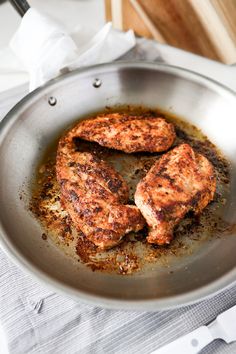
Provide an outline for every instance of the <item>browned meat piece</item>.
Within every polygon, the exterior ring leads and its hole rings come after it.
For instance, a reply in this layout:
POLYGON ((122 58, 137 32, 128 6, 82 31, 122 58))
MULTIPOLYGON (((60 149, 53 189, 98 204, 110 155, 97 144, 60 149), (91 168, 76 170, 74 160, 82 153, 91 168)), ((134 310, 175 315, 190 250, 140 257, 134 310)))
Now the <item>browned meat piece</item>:
POLYGON ((138 184, 135 195, 135 202, 145 218, 150 228, 147 240, 149 242, 161 245, 170 243, 173 237, 173 229, 185 215, 188 211, 192 210, 198 215, 208 204, 213 199, 216 187, 216 180, 213 167, 209 161, 202 155, 197 153, 187 144, 182 144, 165 154, 158 160, 143 179, 138 184))
POLYGON ((128 186, 121 176, 110 166, 90 153, 86 152, 76 152, 74 147, 73 140, 74 130, 71 130, 65 137, 60 140, 58 148, 56 165, 57 179, 61 187, 62 204, 68 212, 76 227, 82 231, 88 239, 101 248, 106 249, 110 248, 116 245, 120 242, 124 235, 131 231, 137 231, 143 228, 145 222, 140 212, 136 206, 124 205, 128 200, 128 186))
POLYGON ((157 152, 165 151, 171 147, 175 139, 175 133, 174 126, 171 124, 166 122, 163 118, 140 116, 132 116, 125 114, 111 113, 113 114, 108 114, 100 115, 95 118, 83 121, 74 128, 74 135, 85 140, 96 142, 103 146, 114 149, 121 150, 127 153, 140 152, 138 151, 157 152))

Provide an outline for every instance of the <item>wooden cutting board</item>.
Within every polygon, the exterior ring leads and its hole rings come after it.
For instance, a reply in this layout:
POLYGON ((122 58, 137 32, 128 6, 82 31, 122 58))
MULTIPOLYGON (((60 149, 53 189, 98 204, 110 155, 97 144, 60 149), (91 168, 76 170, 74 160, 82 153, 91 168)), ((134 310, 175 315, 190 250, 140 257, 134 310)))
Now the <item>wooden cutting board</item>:
POLYGON ((236 62, 236 25, 236 0, 105 0, 106 16, 107 20, 113 22, 114 27, 123 30, 133 29, 137 35, 155 39, 161 43, 165 43, 224 63, 231 64, 236 62))

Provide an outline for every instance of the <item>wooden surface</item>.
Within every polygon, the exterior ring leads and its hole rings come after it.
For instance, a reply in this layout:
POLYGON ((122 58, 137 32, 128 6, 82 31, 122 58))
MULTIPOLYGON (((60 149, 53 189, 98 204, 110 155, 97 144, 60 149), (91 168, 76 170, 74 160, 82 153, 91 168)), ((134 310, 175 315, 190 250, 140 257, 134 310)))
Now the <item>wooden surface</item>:
POLYGON ((236 42, 236 0, 211 0, 211 2, 216 10, 228 32, 235 44, 236 42))
POLYGON ((106 0, 106 9, 107 19, 112 19, 115 28, 124 30, 133 29, 137 35, 155 39, 161 43, 166 43, 179 48, 216 60, 229 64, 236 62, 236 0, 110 0, 106 0), (228 33, 230 28, 235 28, 235 35, 228 33), (231 11, 233 14, 229 21, 229 15, 231 11), (111 6, 112 10, 108 10, 111 6))

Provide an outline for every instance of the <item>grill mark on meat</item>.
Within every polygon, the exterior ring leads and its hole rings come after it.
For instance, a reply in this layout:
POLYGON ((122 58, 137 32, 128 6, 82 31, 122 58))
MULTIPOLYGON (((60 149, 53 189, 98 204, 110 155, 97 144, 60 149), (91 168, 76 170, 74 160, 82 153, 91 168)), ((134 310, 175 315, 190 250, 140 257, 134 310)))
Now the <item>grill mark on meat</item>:
POLYGON ((142 151, 153 152, 161 152, 169 149, 174 142, 176 136, 174 127, 171 123, 167 123, 164 118, 148 116, 136 116, 114 113, 113 114, 101 115, 93 119, 88 119, 78 124, 74 129, 74 135, 82 139, 89 141, 96 142, 101 145, 106 147, 123 151, 129 153, 142 151))
POLYGON ((195 214, 199 214, 207 205, 213 199, 216 188, 216 180, 213 167, 209 161, 204 156, 197 153, 187 144, 182 144, 162 156, 160 160, 155 163, 144 179, 139 182, 135 194, 135 202, 146 219, 150 227, 149 234, 147 238, 148 242, 162 245, 170 243, 173 236, 173 232, 174 228, 185 215, 188 211, 193 210, 195 214))
POLYGON ((165 212, 162 210, 156 210, 155 213, 156 219, 159 221, 164 221, 166 217, 165 212))
POLYGON ((71 190, 69 193, 71 201, 74 202, 78 202, 79 201, 79 197, 74 190, 71 190))
POLYGON ((115 193, 121 188, 122 184, 123 183, 119 180, 113 179, 115 180, 109 180, 108 183, 108 188, 109 188, 111 192, 115 193))
POLYGON ((124 235, 131 231, 140 231, 146 223, 137 207, 132 208, 128 205, 122 204, 128 202, 128 186, 122 177, 109 165, 93 154, 86 152, 76 151, 75 142, 76 142, 74 128, 59 140, 56 164, 56 171, 57 179, 61 187, 61 193, 64 199, 63 206, 68 212, 76 228, 82 231, 85 236, 96 245, 103 249, 111 248, 120 243, 124 235), (112 221, 108 220, 112 214, 112 221))

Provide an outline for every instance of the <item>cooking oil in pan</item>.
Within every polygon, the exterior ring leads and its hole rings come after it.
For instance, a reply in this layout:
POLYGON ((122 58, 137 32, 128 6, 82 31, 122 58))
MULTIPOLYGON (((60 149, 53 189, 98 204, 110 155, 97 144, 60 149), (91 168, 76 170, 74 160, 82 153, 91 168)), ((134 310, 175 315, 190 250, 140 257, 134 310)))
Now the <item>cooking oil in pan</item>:
MULTIPOLYGON (((190 144, 196 151, 206 156, 214 165, 217 181, 217 188, 214 199, 198 218, 189 212, 175 229, 175 238, 169 246, 161 246, 151 245, 146 242, 147 228, 137 233, 129 233, 120 245, 108 251, 101 251, 82 234, 75 229, 67 212, 61 207, 59 187, 56 180, 55 171, 56 143, 54 142, 40 163, 30 205, 30 209, 41 223, 44 229, 43 238, 50 240, 75 261, 84 263, 94 271, 100 271, 124 274, 131 274, 135 272, 148 270, 153 267, 160 266, 168 266, 177 259, 190 255, 198 251, 199 247, 204 247, 204 243, 213 237, 219 237, 225 233, 229 233, 230 225, 223 221, 221 217, 229 189, 229 179, 230 165, 213 144, 197 128, 175 116, 159 110, 155 111, 136 107, 123 107, 112 109, 108 107, 106 112, 126 112, 132 114, 159 116, 164 117, 175 125, 177 137, 173 147, 183 142, 190 144)), ((140 153, 130 154, 102 147, 97 144, 76 139, 76 148, 80 151, 89 151, 111 164, 125 179, 130 189, 130 204, 134 203, 134 193, 138 182, 145 175, 156 160, 160 158, 161 154, 140 153)))

